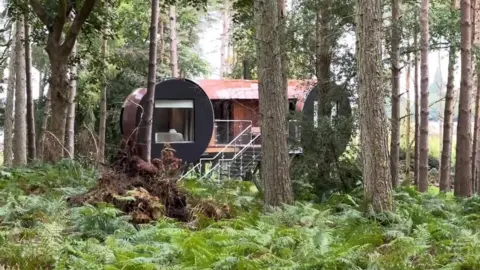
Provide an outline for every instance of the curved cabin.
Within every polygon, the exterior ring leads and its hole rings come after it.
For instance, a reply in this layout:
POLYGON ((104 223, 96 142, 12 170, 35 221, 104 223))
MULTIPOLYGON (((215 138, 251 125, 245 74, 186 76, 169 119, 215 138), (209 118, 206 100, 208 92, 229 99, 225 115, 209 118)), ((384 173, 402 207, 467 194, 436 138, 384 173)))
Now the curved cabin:
MULTIPOLYGON (((240 158, 240 170, 251 165, 246 163, 246 153, 249 152, 251 156, 259 158, 261 144, 258 87, 258 82, 253 80, 202 80, 194 81, 175 78, 159 81, 155 88, 154 113, 152 131, 152 158, 159 157, 164 143, 168 142, 176 151, 176 155, 187 163, 196 163, 202 160, 209 160, 215 162, 220 159, 232 161, 240 158)), ((289 111, 294 112, 308 112, 308 117, 314 118, 317 93, 314 81, 289 81, 288 88, 289 111)), ((127 98, 122 108, 121 125, 123 135, 126 140, 133 134, 140 122, 142 109, 146 104, 145 100, 146 88, 140 88, 133 91, 127 98)), ((289 128, 289 134, 299 140, 300 136, 298 126, 290 123, 289 128)))

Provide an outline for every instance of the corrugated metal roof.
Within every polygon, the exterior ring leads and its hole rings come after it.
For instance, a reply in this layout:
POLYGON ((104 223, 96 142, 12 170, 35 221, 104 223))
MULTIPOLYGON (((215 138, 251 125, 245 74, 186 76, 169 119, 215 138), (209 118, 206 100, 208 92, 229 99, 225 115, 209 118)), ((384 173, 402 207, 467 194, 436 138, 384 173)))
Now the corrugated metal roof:
MULTIPOLYGON (((258 99, 258 81, 254 80, 226 80, 219 79, 215 80, 199 80, 195 81, 206 93, 211 100, 220 99, 258 99)), ((315 81, 306 81, 290 80, 288 87, 288 99, 302 98, 314 85, 315 81)))

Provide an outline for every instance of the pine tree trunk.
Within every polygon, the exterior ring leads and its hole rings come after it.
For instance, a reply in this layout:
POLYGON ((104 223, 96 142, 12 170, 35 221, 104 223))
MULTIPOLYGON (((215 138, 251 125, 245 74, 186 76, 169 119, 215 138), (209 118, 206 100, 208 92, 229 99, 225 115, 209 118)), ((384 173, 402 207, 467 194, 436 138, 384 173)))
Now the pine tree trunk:
MULTIPOLYGON (((418 185, 419 173, 419 153, 420 131, 420 122, 419 99, 419 73, 418 54, 417 50, 414 55, 414 95, 414 108, 415 117, 414 152, 414 185, 418 185)), ((417 49, 418 47, 418 31, 415 31, 414 40, 414 48, 417 49)))
POLYGON ((177 77, 179 76, 178 65, 178 59, 177 42, 176 21, 176 9, 174 5, 170 6, 169 14, 170 20, 170 39, 171 45, 170 43, 171 57, 171 69, 172 77, 177 77))
MULTIPOLYGON (((70 72, 69 76, 70 78, 69 83, 70 91, 68 103, 68 110, 66 124, 66 140, 65 144, 66 152, 68 158, 74 158, 75 144, 75 117, 76 105, 77 83, 77 64, 74 63, 70 68, 70 72)), ((72 50, 71 55, 72 58, 76 56, 77 50, 77 45, 75 44, 72 50)))
POLYGON ((359 84, 360 135, 361 133, 363 169, 363 177, 364 181, 365 197, 367 204, 371 206, 375 212, 380 212, 391 211, 393 207, 391 179, 391 175, 389 166, 388 147, 388 135, 387 120, 384 103, 384 99, 385 93, 382 84, 382 76, 383 70, 381 62, 382 54, 382 17, 381 0, 359 0, 357 8, 357 53, 359 84))
POLYGON ((221 40, 220 55, 221 59, 220 64, 220 78, 224 77, 226 73, 226 57, 225 57, 228 41, 229 21, 228 22, 229 16, 228 17, 229 9, 229 1, 225 0, 224 3, 222 15, 222 29, 221 40))
POLYGON ((28 161, 32 161, 36 159, 36 143, 35 116, 34 118, 35 110, 34 103, 33 99, 31 75, 31 68, 32 64, 31 57, 30 29, 30 23, 25 19, 24 25, 25 37, 26 35, 25 44, 25 61, 26 87, 27 109, 26 113, 27 121, 27 129, 28 161))
POLYGON ((429 16, 429 0, 421 0, 420 15, 420 38, 421 60, 421 105, 420 133, 419 150, 419 169, 418 190, 425 193, 428 189, 428 142, 429 120, 428 88, 429 84, 428 70, 429 36, 429 24, 428 20, 429 16))
POLYGON ((42 125, 41 127, 37 145, 37 156, 39 160, 44 160, 45 146, 46 136, 46 132, 48 125, 48 121, 50 117, 50 107, 51 103, 50 100, 51 96, 51 92, 50 87, 47 91, 47 96, 46 94, 45 101, 43 111, 43 118, 42 125))
POLYGON ((279 38, 280 42, 279 43, 280 47, 281 59, 281 70, 282 84, 282 88, 285 92, 285 98, 284 105, 288 113, 288 80, 287 75, 288 69, 287 71, 288 66, 286 42, 287 41, 286 34, 286 8, 285 4, 286 0, 277 0, 278 26, 279 24, 279 38))
POLYGON ((16 76, 15 113, 14 135, 13 142, 13 152, 14 154, 13 165, 22 166, 27 164, 27 145, 26 104, 26 85, 25 62, 25 51, 23 45, 23 41, 25 36, 24 27, 24 19, 22 15, 17 18, 16 27, 17 34, 16 45, 16 51, 17 49, 16 58, 17 63, 16 76))
POLYGON ((472 111, 471 107, 472 89, 472 41, 471 37, 472 33, 471 28, 471 0, 461 0, 461 80, 459 104, 459 113, 457 131, 456 160, 455 169, 455 178, 454 195, 464 197, 472 195, 471 174, 471 155, 472 151, 471 124, 472 111))
POLYGON ((282 67, 280 39, 281 32, 285 30, 280 27, 279 21, 278 4, 276 0, 254 0, 254 13, 256 29, 256 45, 258 66, 259 82, 260 123, 262 139, 262 168, 261 173, 264 186, 264 198, 265 204, 273 206, 280 206, 285 203, 289 204, 293 202, 293 193, 289 170, 289 161, 287 141, 287 123, 286 119, 287 113, 287 107, 278 104, 284 104, 287 99, 282 76, 282 67))
POLYGON ((446 192, 450 191, 451 185, 450 177, 451 171, 451 163, 452 141, 453 127, 454 105, 455 105, 454 98, 455 94, 454 83, 454 77, 456 57, 455 45, 450 46, 448 68, 447 86, 446 93, 446 98, 444 111, 443 140, 441 159, 440 166, 440 183, 439 187, 441 192, 446 192))
POLYGON ((164 22, 162 19, 162 18, 159 14, 159 23, 158 28, 159 26, 158 32, 159 36, 160 44, 159 60, 160 65, 163 65, 165 56, 165 37, 164 22))
MULTIPOLYGON (((106 129, 107 107, 107 94, 106 77, 103 85, 101 93, 100 107, 99 126, 99 147, 98 152, 99 150, 97 162, 99 166, 105 162, 106 129)), ((105 66, 107 66, 106 58, 107 56, 107 41, 104 37, 102 40, 101 51, 102 55, 105 59, 105 66)))
POLYGON ((329 97, 331 77, 332 48, 333 46, 331 38, 332 34, 330 30, 331 17, 330 8, 330 1, 319 1, 316 12, 316 78, 317 76, 320 91, 318 91, 318 114, 320 119, 330 119, 330 115, 331 109, 329 97))
POLYGON ((10 46, 10 59, 8 68, 8 72, 9 76, 8 79, 7 92, 5 112, 4 127, 5 128, 4 135, 4 165, 8 167, 12 166, 13 160, 13 142, 14 120, 14 101, 16 78, 16 42, 16 34, 17 36, 15 24, 12 28, 12 42, 10 46))
MULTIPOLYGON (((478 164, 480 161, 478 154, 479 150, 478 139, 479 134, 480 136, 480 88, 477 87, 477 91, 474 91, 475 95, 475 100, 474 131, 473 135, 472 158, 472 166, 471 170, 472 178, 472 192, 476 191, 476 184, 478 176, 478 164)), ((478 0, 472 0, 472 10, 471 8, 472 16, 472 46, 478 47, 480 39, 480 18, 478 14, 478 0)), ((478 80, 480 74, 480 70, 478 70, 478 60, 473 53, 472 58, 472 68, 476 73, 477 85, 479 85, 478 80)))
MULTIPOLYGON (((144 113, 141 120, 140 127, 144 131, 139 130, 138 134, 140 134, 139 143, 142 147, 141 154, 142 159, 150 163, 151 155, 151 142, 152 128, 154 104, 154 97, 156 78, 156 70, 157 48, 157 33, 158 11, 158 0, 152 0, 151 15, 150 37, 149 58, 148 83, 147 88, 146 99, 147 101, 144 109, 144 113)), ((175 13, 173 12, 174 17, 175 19, 175 13)), ((172 15, 171 11, 170 15, 172 15)))
POLYGON ((400 98, 399 94, 400 82, 399 49, 402 33, 400 25, 400 0, 392 0, 392 17, 391 40, 391 63, 392 75, 391 79, 392 83, 391 100, 392 107, 391 116, 391 134, 390 157, 390 167, 392 178, 392 185, 394 188, 398 186, 399 179, 398 178, 399 153, 400 147, 400 98))
MULTIPOLYGON (((411 107, 410 109, 411 104, 410 91, 411 69, 411 56, 410 52, 407 56, 407 61, 406 84, 406 116, 407 114, 406 121, 406 134, 405 141, 406 149, 405 172, 405 184, 411 185, 410 167, 411 161, 411 142, 410 144, 411 136, 411 107)), ((407 48, 410 44, 409 42, 407 48)))

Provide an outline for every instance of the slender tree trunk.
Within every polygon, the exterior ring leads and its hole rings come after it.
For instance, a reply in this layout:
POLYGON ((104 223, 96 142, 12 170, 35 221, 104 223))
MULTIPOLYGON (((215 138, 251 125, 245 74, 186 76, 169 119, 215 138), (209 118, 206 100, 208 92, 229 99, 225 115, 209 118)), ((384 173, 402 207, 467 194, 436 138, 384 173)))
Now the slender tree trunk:
POLYGON ((170 6, 169 14, 170 20, 170 39, 171 45, 170 43, 171 57, 171 69, 172 77, 179 77, 178 62, 177 40, 176 21, 176 9, 174 5, 170 6))
POLYGON ((25 38, 25 60, 26 86, 27 108, 27 128, 28 136, 27 140, 28 148, 28 160, 32 161, 36 159, 36 143, 35 116, 34 118, 35 111, 33 99, 32 87, 31 83, 31 68, 32 64, 31 57, 30 29, 30 24, 26 19, 24 23, 25 38))
POLYGON ((16 27, 17 36, 16 43, 16 60, 17 64, 16 69, 16 80, 15 103, 15 117, 13 145, 13 151, 14 155, 13 164, 17 166, 22 166, 27 164, 27 134, 26 101, 27 103, 26 96, 25 51, 23 45, 23 41, 25 36, 24 21, 23 15, 21 15, 17 18, 16 27))
POLYGON ((286 42, 287 42, 286 33, 286 8, 285 4, 286 0, 277 0, 278 26, 279 24, 279 38, 280 42, 279 43, 280 47, 281 59, 281 68, 282 84, 282 88, 285 92, 285 98, 284 105, 288 113, 289 106, 288 99, 288 80, 287 76, 288 70, 287 71, 288 66, 286 42))
POLYGON ((328 98, 331 86, 330 84, 331 80, 331 74, 332 48, 333 46, 331 38, 332 34, 330 30, 331 16, 330 5, 330 1, 319 1, 317 6, 316 17, 316 76, 319 82, 318 101, 318 114, 320 118, 330 119, 331 106, 328 98))
POLYGON ((4 138, 4 165, 8 167, 12 166, 13 160, 13 142, 14 120, 14 101, 16 78, 16 44, 17 34, 15 25, 12 28, 13 35, 12 42, 10 48, 10 58, 8 70, 9 77, 8 78, 7 94, 6 101, 4 125, 5 125, 4 138))
MULTIPOLYGON (((151 156, 151 140, 153 116, 154 102, 154 97, 156 78, 156 70, 157 48, 157 33, 158 11, 158 0, 152 0, 151 13, 150 39, 149 56, 148 84, 147 89, 146 99, 147 101, 141 121, 140 128, 144 130, 139 132, 140 136, 139 138, 139 142, 142 147, 141 156, 145 161, 150 162, 151 156)), ((174 17, 175 19, 175 13, 173 12, 174 17)))
POLYGON ((37 156, 39 160, 44 160, 45 145, 46 137, 46 132, 48 125, 48 121, 50 117, 50 104, 51 104, 50 100, 51 96, 51 92, 50 87, 47 91, 47 94, 45 100, 43 111, 43 119, 39 137, 37 145, 37 156))
MULTIPOLYGON (((414 100, 415 126, 414 143, 415 141, 414 148, 414 185, 418 185, 419 173, 419 158, 420 126, 420 122, 419 99, 419 75, 418 52, 415 52, 414 57, 414 92, 415 90, 414 96, 414 100)), ((414 48, 418 48, 418 31, 415 31, 414 40, 414 48)))
POLYGON ((402 33, 400 25, 400 0, 392 0, 392 21, 391 50, 392 86, 391 100, 392 104, 391 121, 391 134, 390 157, 390 166, 392 178, 392 185, 394 188, 398 186, 398 169, 399 161, 400 139, 400 98, 399 94, 400 82, 399 49, 402 33))
POLYGON ((429 16, 429 0, 421 0, 420 19, 420 36, 421 58, 421 115, 420 124, 419 161, 419 169, 418 190, 425 193, 428 189, 428 142, 429 120, 428 88, 429 82, 428 72, 429 72, 428 66, 429 40, 429 24, 428 20, 429 16))
MULTIPOLYGON (((474 132, 473 136, 472 157, 472 192, 476 191, 476 186, 475 186, 478 176, 477 174, 478 170, 478 164, 480 160, 478 155, 479 149, 478 141, 478 137, 480 134, 480 88, 477 87, 477 89, 475 92, 475 99, 474 132)), ((476 47, 479 45, 480 37, 480 32, 479 30, 480 26, 479 17, 477 13, 479 9, 478 8, 478 0, 472 0, 472 10, 471 8, 472 16, 472 46, 476 47)), ((477 64, 479 59, 472 55, 472 69, 476 71, 477 86, 480 73, 480 71, 477 64)))
POLYGON ((357 54, 359 85, 360 135, 361 133, 363 169, 363 174, 366 203, 372 206, 373 210, 377 212, 391 211, 393 207, 391 176, 389 165, 388 148, 388 135, 387 120, 384 103, 384 99, 385 93, 382 84, 382 76, 383 70, 381 62, 382 54, 382 17, 381 0, 359 0, 357 7, 357 54))
POLYGON ((224 3, 222 15, 222 27, 221 42, 220 55, 221 53, 220 70, 220 76, 222 79, 225 75, 226 71, 226 56, 225 58, 227 47, 228 42, 229 20, 229 13, 230 5, 228 0, 225 0, 224 3))
MULTIPOLYGON (((70 91, 67 117, 66 126, 66 141, 65 145, 66 151, 68 156, 66 157, 74 158, 75 142, 75 117, 76 105, 77 83, 77 65, 75 62, 70 68, 70 78, 69 83, 70 91)), ((72 58, 76 56, 77 50, 77 45, 75 44, 72 50, 71 55, 72 58)))
POLYGON ((440 171, 440 192, 446 192, 450 191, 451 183, 450 179, 451 169, 452 136, 453 132, 453 126, 454 104, 455 106, 454 98, 455 94, 454 83, 454 77, 456 57, 456 53, 455 46, 451 44, 449 53, 448 72, 447 82, 446 97, 444 112, 443 139, 442 152, 441 156, 440 171))
POLYGON ((280 42, 281 34, 283 30, 279 21, 278 4, 276 0, 254 0, 254 15, 256 23, 257 55, 258 63, 259 85, 260 123, 262 137, 262 168, 261 172, 264 185, 264 198, 265 204, 273 206, 280 206, 284 203, 288 204, 293 203, 293 193, 289 170, 289 159, 287 141, 287 124, 286 120, 287 112, 287 107, 278 105, 284 103, 287 99, 282 76, 282 56, 280 42))
MULTIPOLYGON (((101 95, 100 105, 99 134, 99 149, 98 158, 97 162, 100 167, 100 164, 105 162, 106 127, 107 109, 107 84, 106 86, 107 81, 105 76, 104 80, 104 84, 102 88, 101 95)), ((101 52, 105 62, 105 66, 107 66, 107 60, 106 62, 107 52, 107 41, 105 37, 102 40, 101 52)))
POLYGON ((471 109, 472 87, 472 41, 471 37, 472 33, 471 28, 471 0, 461 0, 461 82, 459 104, 459 113, 457 131, 456 160, 455 171, 455 180, 454 195, 464 197, 472 195, 471 174, 471 155, 472 151, 471 136, 471 118, 472 114, 471 109))
MULTIPOLYGON (((409 186, 411 183, 410 169, 411 161, 411 142, 410 144, 411 136, 411 107, 410 109, 411 103, 410 91, 411 69, 411 55, 410 52, 407 56, 407 61, 406 84, 406 116, 407 114, 406 121, 406 136, 405 138, 406 144, 405 179, 406 182, 409 186)), ((410 44, 408 41, 408 48, 410 44)))
POLYGON ((163 17, 159 15, 159 23, 158 27, 159 27, 158 33, 160 37, 159 38, 160 42, 160 46, 159 61, 160 65, 162 65, 164 64, 165 48, 165 37, 164 22, 162 18, 163 17))

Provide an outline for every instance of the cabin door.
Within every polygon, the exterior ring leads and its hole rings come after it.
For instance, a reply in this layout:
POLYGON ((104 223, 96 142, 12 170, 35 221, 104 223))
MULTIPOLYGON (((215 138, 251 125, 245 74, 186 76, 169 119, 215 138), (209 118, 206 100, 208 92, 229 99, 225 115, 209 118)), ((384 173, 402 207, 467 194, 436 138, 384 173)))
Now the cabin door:
POLYGON ((231 101, 227 100, 221 100, 219 101, 215 101, 213 105, 214 105, 214 113, 217 127, 216 132, 217 144, 228 144, 232 138, 233 132, 233 126, 230 121, 232 118, 232 110, 231 101))

